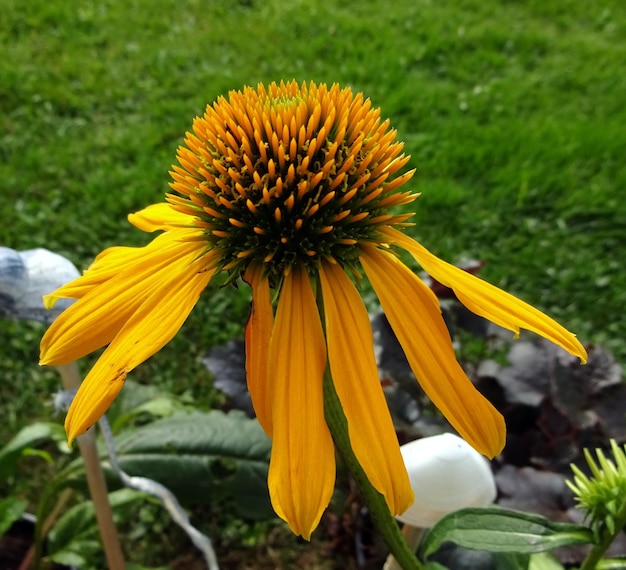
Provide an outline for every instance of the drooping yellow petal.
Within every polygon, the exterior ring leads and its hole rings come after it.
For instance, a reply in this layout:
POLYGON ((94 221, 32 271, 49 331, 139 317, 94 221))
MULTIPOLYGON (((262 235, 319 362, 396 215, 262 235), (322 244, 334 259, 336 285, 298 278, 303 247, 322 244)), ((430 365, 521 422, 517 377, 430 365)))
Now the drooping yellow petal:
POLYGON ((64 311, 47 330, 41 342, 41 365, 60 365, 73 361, 111 342, 131 315, 156 288, 160 288, 163 274, 171 271, 173 261, 185 256, 187 265, 197 254, 197 245, 174 240, 174 234, 164 234, 144 248, 128 248, 123 252, 116 252, 99 261, 97 268, 90 269, 81 277, 56 291, 53 296, 73 295, 80 291, 82 298, 64 311))
POLYGON ((177 243, 181 241, 189 241, 188 236, 195 232, 188 230, 177 230, 173 232, 159 235, 144 247, 133 247, 117 246, 105 249, 97 255, 94 261, 82 276, 64 285, 50 294, 44 296, 44 306, 49 309, 61 298, 79 299, 83 297, 96 286, 114 277, 118 276, 126 269, 133 273, 136 265, 141 263, 147 252, 151 252, 156 256, 161 257, 173 248, 178 248, 177 243))
POLYGON ((326 336, 330 369, 335 387, 348 423, 349 435, 352 449, 373 486, 384 496, 392 514, 400 514, 409 508, 414 498, 380 380, 373 350, 373 341, 369 317, 358 292, 342 268, 336 264, 325 264, 320 270, 326 325, 326 336))
POLYGON ((170 230, 179 227, 189 226, 192 220, 190 216, 181 213, 176 210, 168 203, 158 203, 149 206, 137 212, 128 215, 129 222, 139 229, 149 233, 158 230, 170 230))
POLYGON ((587 359, 586 350, 573 334, 549 317, 529 304, 465 271, 438 258, 417 242, 394 228, 386 228, 383 233, 411 254, 427 273, 444 285, 452 289, 463 304, 473 312, 499 325, 512 331, 517 335, 522 328, 535 332, 561 347, 569 353, 579 357, 584 364, 587 359))
POLYGON ((315 300, 306 270, 294 266, 283 282, 270 344, 269 365, 270 396, 273 424, 273 443, 268 478, 268 483, 273 506, 278 515, 286 520, 294 533, 309 539, 332 495, 335 478, 335 459, 333 442, 324 417, 323 390, 323 377, 326 360, 323 331, 315 300))
POLYGON ((130 371, 161 349, 177 332, 196 303, 201 293, 212 277, 214 270, 205 270, 206 261, 188 255, 171 263, 168 268, 161 270, 159 277, 153 284, 149 295, 130 317, 83 381, 69 410, 65 422, 65 426, 69 441, 82 434, 97 421, 108 408, 123 386, 125 378, 130 371))
POLYGON ((138 248, 119 246, 115 246, 104 250, 98 254, 94 261, 81 277, 75 279, 67 283, 51 293, 43 296, 43 303, 46 309, 52 309, 57 301, 62 298, 79 299, 86 295, 93 287, 106 281, 119 272, 122 265, 129 260, 141 256, 143 248, 138 248), (106 263, 103 262, 106 257, 106 263))
POLYGON ((245 332, 246 358, 246 373, 247 383, 253 405, 257 418, 267 434, 272 438, 272 421, 268 383, 268 359, 270 340, 273 324, 273 313, 270 295, 269 281, 263 277, 263 269, 261 265, 253 265, 246 272, 245 279, 252 288, 252 301, 251 310, 245 332))
POLYGON ((413 273, 392 254, 369 246, 363 252, 360 259, 367 275, 382 305, 384 311, 403 349, 413 371, 427 395, 464 439, 479 451, 489 457, 497 455, 505 446, 505 427, 503 418, 472 384, 456 360, 450 337, 438 307, 434 304, 432 291, 413 273))

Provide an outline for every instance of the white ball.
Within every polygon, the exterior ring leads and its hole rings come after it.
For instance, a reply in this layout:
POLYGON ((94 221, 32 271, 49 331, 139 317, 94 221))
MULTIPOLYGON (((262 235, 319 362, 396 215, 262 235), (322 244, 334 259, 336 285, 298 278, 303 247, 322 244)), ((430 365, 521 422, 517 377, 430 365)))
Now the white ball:
POLYGON ((496 487, 492 472, 486 459, 461 438, 449 433, 420 439, 401 446, 401 451, 415 496, 415 501, 409 509, 396 518, 402 522, 417 527, 427 528, 432 526, 447 514, 466 507, 483 507, 492 503, 496 496, 496 487))

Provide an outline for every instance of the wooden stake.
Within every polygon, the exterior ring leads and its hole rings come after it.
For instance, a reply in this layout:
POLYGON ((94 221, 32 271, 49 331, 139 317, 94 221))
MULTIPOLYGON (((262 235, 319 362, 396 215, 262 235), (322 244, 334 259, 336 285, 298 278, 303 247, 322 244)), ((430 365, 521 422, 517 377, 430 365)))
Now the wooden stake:
MULTIPOLYGON (((108 492, 96 445, 94 428, 83 435, 77 437, 78 445, 84 461, 88 486, 93 503, 102 541, 104 551, 107 561, 109 570, 124 570, 125 563, 111 509, 108 499, 108 492)), ((81 378, 76 361, 58 367, 62 380, 65 389, 74 390, 80 386, 81 378)))

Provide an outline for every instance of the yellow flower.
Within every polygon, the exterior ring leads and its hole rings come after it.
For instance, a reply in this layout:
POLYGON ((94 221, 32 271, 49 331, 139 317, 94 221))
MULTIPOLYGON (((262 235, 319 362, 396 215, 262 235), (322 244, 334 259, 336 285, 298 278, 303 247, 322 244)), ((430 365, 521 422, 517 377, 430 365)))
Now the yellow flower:
POLYGON ((220 277, 229 282, 243 279, 252 288, 252 309, 246 331, 248 385, 258 419, 273 441, 268 481, 273 507, 295 532, 308 538, 329 502, 335 481, 334 445, 324 417, 322 378, 328 364, 348 425, 351 446, 373 486, 383 494, 393 515, 403 512, 412 503, 412 494, 377 372, 368 314, 354 282, 368 277, 423 389, 465 440, 490 458, 502 450, 506 433, 502 417, 474 387, 457 362, 435 295, 394 253, 394 248, 406 249, 436 280, 452 288, 469 309, 517 333, 521 327, 537 332, 585 360, 585 350, 572 334, 531 306, 435 257, 400 230, 411 214, 392 214, 390 208, 412 202, 418 195, 397 191, 414 173, 398 173, 409 162, 395 133, 363 96, 341 87, 290 82, 232 92, 208 107, 180 148, 167 200, 128 217, 141 230, 164 232, 143 248, 116 247, 103 251, 83 276, 47 297, 48 306, 61 296, 78 299, 50 328, 42 340, 41 364, 62 364, 109 345, 84 381, 68 413, 66 427, 70 441, 97 421, 119 392, 128 373, 167 343, 176 333, 211 279, 220 277))

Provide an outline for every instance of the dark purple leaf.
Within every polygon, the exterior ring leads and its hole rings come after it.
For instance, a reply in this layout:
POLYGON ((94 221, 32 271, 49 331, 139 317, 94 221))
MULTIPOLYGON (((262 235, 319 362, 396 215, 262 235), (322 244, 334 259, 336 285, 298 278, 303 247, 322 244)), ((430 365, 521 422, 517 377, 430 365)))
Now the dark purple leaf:
POLYGON ((208 352, 202 362, 214 377, 214 386, 228 396, 231 407, 245 411, 249 416, 254 417, 254 412, 246 381, 245 360, 245 346, 242 340, 231 340, 227 344, 215 347, 208 352))
POLYGON ((589 408, 590 413, 594 421, 600 425, 605 435, 603 445, 606 446, 609 438, 612 438, 619 442, 626 442, 626 385, 622 382, 608 387, 592 397, 591 404, 589 408))
POLYGON ((565 483, 566 477, 557 473, 540 471, 530 467, 517 468, 511 465, 504 465, 495 475, 499 496, 497 504, 502 507, 539 514, 553 521, 568 521, 566 514, 567 510, 575 505, 571 492, 565 483))
POLYGON ((531 406, 538 406, 549 391, 550 378, 548 372, 550 366, 549 357, 545 347, 531 342, 519 341, 514 343, 508 355, 510 366, 500 370, 496 377, 504 390, 506 399, 509 404, 521 404, 531 406))

